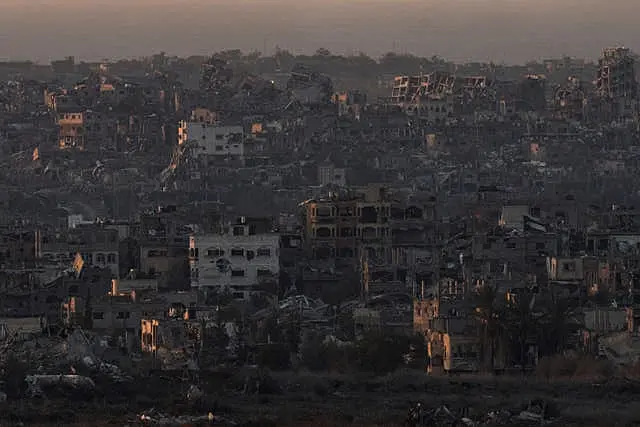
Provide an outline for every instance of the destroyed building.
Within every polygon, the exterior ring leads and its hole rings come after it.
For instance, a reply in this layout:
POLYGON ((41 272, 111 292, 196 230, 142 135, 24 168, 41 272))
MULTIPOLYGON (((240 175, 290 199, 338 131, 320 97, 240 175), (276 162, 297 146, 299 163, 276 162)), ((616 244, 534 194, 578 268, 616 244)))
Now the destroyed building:
POLYGON ((604 104, 603 108, 608 108, 603 114, 609 114, 610 118, 615 120, 632 118, 636 116, 638 112, 638 89, 635 74, 635 61, 631 55, 629 49, 621 47, 609 48, 604 50, 602 56, 598 61, 598 71, 596 79, 596 87, 598 95, 602 98, 604 104))

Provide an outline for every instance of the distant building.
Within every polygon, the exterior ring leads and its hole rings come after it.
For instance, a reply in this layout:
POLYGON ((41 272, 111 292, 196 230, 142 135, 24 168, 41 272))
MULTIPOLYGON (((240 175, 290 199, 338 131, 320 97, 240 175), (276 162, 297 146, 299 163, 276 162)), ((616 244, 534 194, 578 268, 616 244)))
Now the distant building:
POLYGON ((598 62, 598 69, 596 83, 597 92, 601 99, 605 101, 605 105, 607 109, 606 113, 610 114, 615 119, 629 119, 634 118, 638 110, 638 88, 635 76, 635 61, 628 48, 618 47, 605 49, 602 56, 598 62))
POLYGON ((182 121, 179 126, 178 131, 178 145, 191 144, 190 154, 193 159, 203 159, 207 164, 210 162, 216 163, 222 161, 244 163, 245 155, 245 145, 244 130, 242 126, 220 126, 205 122, 190 122, 182 121))
POLYGON ((346 176, 346 169, 342 168, 337 168, 332 164, 323 164, 318 167, 318 180, 320 185, 323 186, 331 185, 340 187, 344 187, 347 185, 346 176))
POLYGON ((280 236, 276 234, 264 233, 259 233, 257 229, 241 219, 238 223, 232 225, 222 234, 195 235, 191 237, 189 246, 191 271, 191 285, 195 288, 225 288, 230 290, 237 299, 246 298, 261 282, 278 280, 280 265, 279 258, 280 236))
POLYGON ((329 198, 305 201, 305 224, 304 237, 306 249, 313 259, 325 259, 334 258, 352 262, 360 259, 365 252, 369 260, 379 263, 387 263, 391 257, 391 236, 389 220, 391 205, 383 188, 373 186, 361 194, 332 194, 329 198))
POLYGON ((119 243, 117 230, 107 229, 99 225, 83 225, 67 230, 63 233, 51 234, 42 234, 36 255, 39 260, 63 264, 70 263, 79 252, 86 266, 95 266, 109 269, 114 278, 119 276, 119 243))
POLYGON ((99 146, 103 148, 113 148, 113 140, 112 136, 115 129, 115 122, 109 119, 102 113, 87 110, 85 111, 78 111, 61 113, 58 119, 59 139, 59 147, 63 149, 68 148, 74 148, 85 149, 88 145, 99 146))

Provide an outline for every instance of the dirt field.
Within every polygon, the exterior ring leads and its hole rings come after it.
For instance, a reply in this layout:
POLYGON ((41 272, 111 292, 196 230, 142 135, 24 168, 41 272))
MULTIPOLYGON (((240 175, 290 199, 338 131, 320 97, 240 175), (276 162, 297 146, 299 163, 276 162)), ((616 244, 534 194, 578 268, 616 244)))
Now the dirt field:
POLYGON ((640 426, 640 407, 635 404, 640 398, 640 382, 621 379, 610 379, 606 381, 561 381, 545 382, 523 378, 427 377, 423 372, 402 372, 383 377, 275 373, 263 379, 259 391, 246 391, 246 377, 239 373, 214 374, 200 381, 207 397, 199 403, 187 402, 184 396, 189 384, 168 376, 154 376, 127 386, 101 385, 101 395, 84 399, 49 396, 49 399, 10 401, 0 408, 0 426, 26 425, 68 426, 137 425, 140 413, 153 407, 171 415, 202 415, 215 408, 217 413, 245 426, 336 426, 401 426, 412 402, 421 401, 426 408, 435 408, 444 405, 455 411, 467 408, 471 419, 478 420, 495 410, 517 411, 530 400, 542 398, 556 406, 561 416, 561 426, 640 426))

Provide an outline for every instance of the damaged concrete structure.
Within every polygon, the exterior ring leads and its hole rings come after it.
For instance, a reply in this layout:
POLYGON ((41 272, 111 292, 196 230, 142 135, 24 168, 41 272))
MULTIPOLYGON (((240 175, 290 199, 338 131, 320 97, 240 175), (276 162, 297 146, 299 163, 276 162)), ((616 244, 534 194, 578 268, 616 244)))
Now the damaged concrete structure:
POLYGON ((598 71, 596 79, 596 90, 603 103, 602 107, 607 110, 602 112, 613 120, 621 120, 636 119, 638 112, 638 88, 635 73, 635 62, 628 48, 620 47, 605 49, 601 57, 598 62, 598 71))
POLYGON ((191 236, 189 244, 189 255, 191 270, 191 287, 198 289, 229 289, 235 298, 248 298, 251 293, 259 290, 261 283, 278 281, 278 277, 280 270, 280 235, 273 232, 262 224, 249 218, 241 217, 237 221, 226 224, 221 234, 198 234, 191 236))

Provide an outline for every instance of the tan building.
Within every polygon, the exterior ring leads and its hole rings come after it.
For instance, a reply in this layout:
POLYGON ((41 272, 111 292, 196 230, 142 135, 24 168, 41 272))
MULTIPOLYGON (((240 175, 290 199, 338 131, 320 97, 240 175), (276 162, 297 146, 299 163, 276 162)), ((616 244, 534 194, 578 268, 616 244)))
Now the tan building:
POLYGON ((391 203, 388 199, 384 188, 375 186, 368 188, 362 192, 354 194, 330 194, 329 198, 305 201, 305 227, 304 234, 306 247, 313 259, 326 259, 333 258, 347 262, 358 262, 364 256, 368 259, 380 264, 389 263, 391 259, 391 234, 390 219, 391 203))
POLYGON ((119 246, 118 231, 114 229, 109 229, 97 224, 79 226, 61 233, 50 233, 42 232, 38 243, 36 257, 42 261, 64 264, 70 263, 75 257, 77 253, 81 254, 85 266, 90 265, 109 268, 113 277, 119 277, 119 246))
POLYGON ((109 119, 105 114, 89 110, 84 111, 76 111, 61 113, 58 119, 59 137, 59 146, 61 149, 72 148, 84 149, 89 145, 99 146, 105 148, 113 148, 116 125, 114 121, 109 119))

